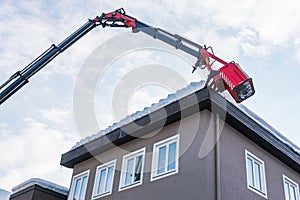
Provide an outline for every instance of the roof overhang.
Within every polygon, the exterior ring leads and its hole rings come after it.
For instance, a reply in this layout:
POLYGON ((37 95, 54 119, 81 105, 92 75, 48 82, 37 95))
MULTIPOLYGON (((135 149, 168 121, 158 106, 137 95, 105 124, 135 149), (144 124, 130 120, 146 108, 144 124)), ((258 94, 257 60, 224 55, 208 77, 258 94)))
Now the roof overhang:
POLYGON ((91 158, 95 155, 102 153, 116 146, 121 145, 144 135, 159 128, 163 127, 180 120, 197 112, 204 110, 208 110, 216 114, 226 112, 225 122, 237 130, 242 134, 254 142, 286 164, 295 170, 300 174, 300 155, 296 152, 288 145, 284 143, 273 134, 258 123, 218 93, 212 91, 207 88, 204 88, 173 102, 138 119, 112 131, 107 134, 93 140, 87 143, 69 151, 62 155, 61 160, 61 165, 69 168, 73 168, 77 164, 91 158))

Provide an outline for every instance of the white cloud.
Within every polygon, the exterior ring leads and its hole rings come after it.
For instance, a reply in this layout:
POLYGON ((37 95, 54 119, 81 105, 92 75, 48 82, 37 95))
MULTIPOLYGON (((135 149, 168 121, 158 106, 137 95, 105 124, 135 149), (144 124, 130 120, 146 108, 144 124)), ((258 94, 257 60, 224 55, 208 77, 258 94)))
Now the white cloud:
POLYGON ((0 144, 1 149, 0 154, 1 159, 0 166, 0 187, 9 190, 14 186, 22 181, 23 181, 32 177, 44 177, 50 180, 52 180, 51 176, 56 173, 69 177, 70 175, 70 171, 65 169, 60 169, 59 166, 60 157, 61 153, 66 151, 74 142, 68 134, 52 128, 45 124, 33 119, 26 119, 26 125, 21 132, 12 134, 6 137, 1 137, 0 144))
POLYGON ((128 100, 128 114, 131 114, 137 111, 142 111, 145 107, 149 107, 150 105, 154 103, 158 103, 160 99, 165 99, 167 94, 177 92, 175 91, 171 91, 170 88, 166 88, 160 85, 154 84, 155 83, 150 83, 148 84, 138 88, 134 91, 133 92, 128 100))
MULTIPOLYGON (((20 93, 13 96, 14 100, 6 103, 5 109, 1 108, 0 139, 0 187, 9 189, 22 181, 36 176, 52 180, 67 186, 70 180, 70 172, 60 168, 59 163, 60 155, 74 145, 77 138, 74 134, 76 126, 72 120, 72 95, 77 74, 88 55, 100 44, 118 34, 128 30, 98 27, 83 38, 62 54, 36 76, 34 82, 20 93)), ((299 38, 300 27, 296 25, 300 22, 299 0, 277 1, 266 0, 240 1, 235 0, 213 1, 181 1, 177 0, 164 2, 157 0, 143 2, 136 0, 121 2, 129 14, 145 22, 186 36, 190 39, 199 43, 213 46, 216 54, 229 61, 233 59, 238 61, 239 56, 243 55, 255 58, 259 55, 261 60, 268 55, 272 61, 273 51, 288 47, 300 64, 299 38)), ((120 2, 114 2, 109 0, 81 1, 4 1, 0 2, 0 36, 0 81, 5 80, 15 71, 20 69, 53 43, 57 44, 91 18, 104 12, 110 12, 120 7, 120 2)), ((125 60, 118 75, 122 75, 136 65, 160 62, 170 65, 177 61, 172 60, 168 62, 166 58, 151 57, 152 53, 146 53, 141 51, 127 56, 130 62, 125 60)), ((99 124, 102 128, 114 121, 111 111, 111 98, 104 102, 99 96, 105 97, 106 93, 102 93, 95 97, 99 124)), ((158 92, 155 97, 147 91, 138 91, 130 100, 128 108, 131 112, 155 102, 166 95, 158 92)), ((262 68, 258 69, 254 68, 257 73, 257 80, 261 76, 262 68)), ((115 79, 106 78, 105 84, 110 85, 115 79)), ((260 94, 258 91, 254 101, 259 101, 260 94)), ((272 100, 276 105, 276 97, 272 93, 272 100)), ((260 85, 259 91, 264 91, 264 85, 260 85)), ((277 68, 275 64, 272 72, 276 73, 277 68)), ((260 101, 265 101, 263 94, 260 101)), ((122 42, 127 42, 126 37, 122 42)))
POLYGON ((70 121, 71 114, 70 110, 62 110, 61 108, 53 107, 49 109, 43 109, 39 111, 39 112, 43 118, 48 120, 52 122, 54 122, 58 124, 64 124, 62 125, 68 124, 66 123, 70 121))
POLYGON ((237 38, 238 42, 243 54, 248 56, 263 57, 269 54, 267 49, 267 45, 266 45, 261 42, 259 42, 259 36, 257 32, 252 29, 247 28, 239 31, 237 38))
POLYGON ((297 37, 295 40, 294 45, 295 51, 294 55, 294 59, 300 64, 300 37, 297 37))
POLYGON ((300 62, 300 50, 298 50, 297 52, 296 50, 295 57, 296 60, 299 64, 300 62))
POLYGON ((290 37, 294 37, 298 34, 300 29, 299 26, 295 26, 300 18, 300 14, 298 11, 299 5, 299 1, 295 0, 284 1, 284 0, 273 1, 269 0, 263 1, 258 0, 250 1, 223 0, 225 1, 208 1, 194 2, 199 7, 204 7, 203 11, 210 19, 211 17, 213 23, 219 27, 245 28, 250 27, 254 29, 259 33, 260 39, 266 42, 270 41, 275 44, 285 45, 284 44, 290 37))
POLYGON ((9 134, 11 133, 11 129, 10 131, 9 127, 7 123, 1 123, 0 121, 0 139, 5 137, 9 136, 9 134))

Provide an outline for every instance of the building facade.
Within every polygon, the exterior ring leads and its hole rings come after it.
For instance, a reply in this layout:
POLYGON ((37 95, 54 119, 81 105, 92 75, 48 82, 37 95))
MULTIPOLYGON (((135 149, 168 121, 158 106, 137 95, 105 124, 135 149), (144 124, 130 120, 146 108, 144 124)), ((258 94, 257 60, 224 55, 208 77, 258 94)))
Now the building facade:
POLYGON ((62 155, 61 165, 74 169, 68 199, 104 199, 173 199, 195 199, 212 200, 216 199, 247 200, 260 199, 285 200, 299 200, 300 166, 300 150, 253 113, 247 109, 230 102, 220 95, 205 88, 191 91, 180 91, 176 100, 165 101, 157 106, 152 110, 145 112, 126 122, 117 124, 116 129, 111 129, 104 135, 98 135, 78 144, 71 150, 62 155))

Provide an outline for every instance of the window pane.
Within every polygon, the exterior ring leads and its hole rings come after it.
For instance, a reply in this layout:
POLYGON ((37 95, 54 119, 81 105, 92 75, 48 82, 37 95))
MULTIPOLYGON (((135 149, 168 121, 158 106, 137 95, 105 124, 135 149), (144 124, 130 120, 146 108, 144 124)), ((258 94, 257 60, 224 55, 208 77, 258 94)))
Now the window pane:
POLYGON ((158 167, 157 174, 160 174, 165 172, 166 155, 166 146, 162 146, 164 147, 160 147, 159 150, 158 163, 158 167))
POLYGON ((139 181, 141 177, 142 163, 142 156, 138 156, 136 159, 135 174, 134 178, 134 182, 135 182, 139 181))
POLYGON ((80 179, 76 180, 76 182, 73 196, 73 200, 77 200, 80 198, 78 198, 80 190, 81 179, 80 179))
POLYGON ((125 180, 125 184, 123 185, 128 185, 132 183, 132 175, 134 162, 134 158, 132 158, 127 161, 127 166, 125 180))
POLYGON ((101 194, 105 192, 104 189, 105 180, 106 176, 106 171, 108 170, 104 169, 102 170, 101 170, 100 174, 100 178, 99 183, 98 190, 97 194, 101 194))
POLYGON ((108 168, 108 172, 107 179, 106 183, 105 192, 110 192, 112 187, 113 179, 113 177, 114 167, 112 166, 108 168))
POLYGON ((285 197, 286 200, 291 200, 290 197, 289 186, 287 182, 285 181, 284 183, 285 197))
POLYGON ((84 194, 86 189, 87 183, 87 176, 86 176, 82 178, 82 183, 80 191, 79 200, 84 200, 84 194))
POLYGON ((173 170, 175 169, 176 153, 176 142, 175 142, 169 145, 168 165, 168 169, 167 169, 168 171, 173 170))
POLYGON ((252 160, 249 158, 247 158, 247 178, 249 186, 254 187, 254 182, 253 169, 252 160))
POLYGON ((290 186, 290 199, 292 200, 296 200, 296 191, 295 186, 294 188, 291 184, 290 186))
POLYGON ((254 178, 255 182, 254 187, 260 191, 262 191, 261 179, 260 166, 258 163, 254 162, 254 172, 255 180, 254 178))

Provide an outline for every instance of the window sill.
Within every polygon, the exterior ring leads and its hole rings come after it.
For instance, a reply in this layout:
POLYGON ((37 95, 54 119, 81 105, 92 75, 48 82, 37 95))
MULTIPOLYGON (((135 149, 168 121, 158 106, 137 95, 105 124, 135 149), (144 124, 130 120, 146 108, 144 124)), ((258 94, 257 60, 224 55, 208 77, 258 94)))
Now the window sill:
POLYGON ((112 194, 111 190, 110 192, 108 192, 94 196, 93 195, 92 200, 100 199, 102 197, 107 196, 111 194, 112 194))
POLYGON ((170 176, 178 173, 178 171, 176 168, 175 170, 169 171, 168 172, 153 176, 155 175, 152 174, 151 176, 150 181, 154 181, 157 180, 170 176))
POLYGON ((268 199, 267 194, 268 193, 265 193, 254 188, 248 185, 248 189, 254 192, 267 199, 268 199))
POLYGON ((140 182, 136 182, 129 185, 123 186, 119 188, 119 191, 121 191, 132 188, 138 186, 142 184, 142 181, 138 181, 140 182))

